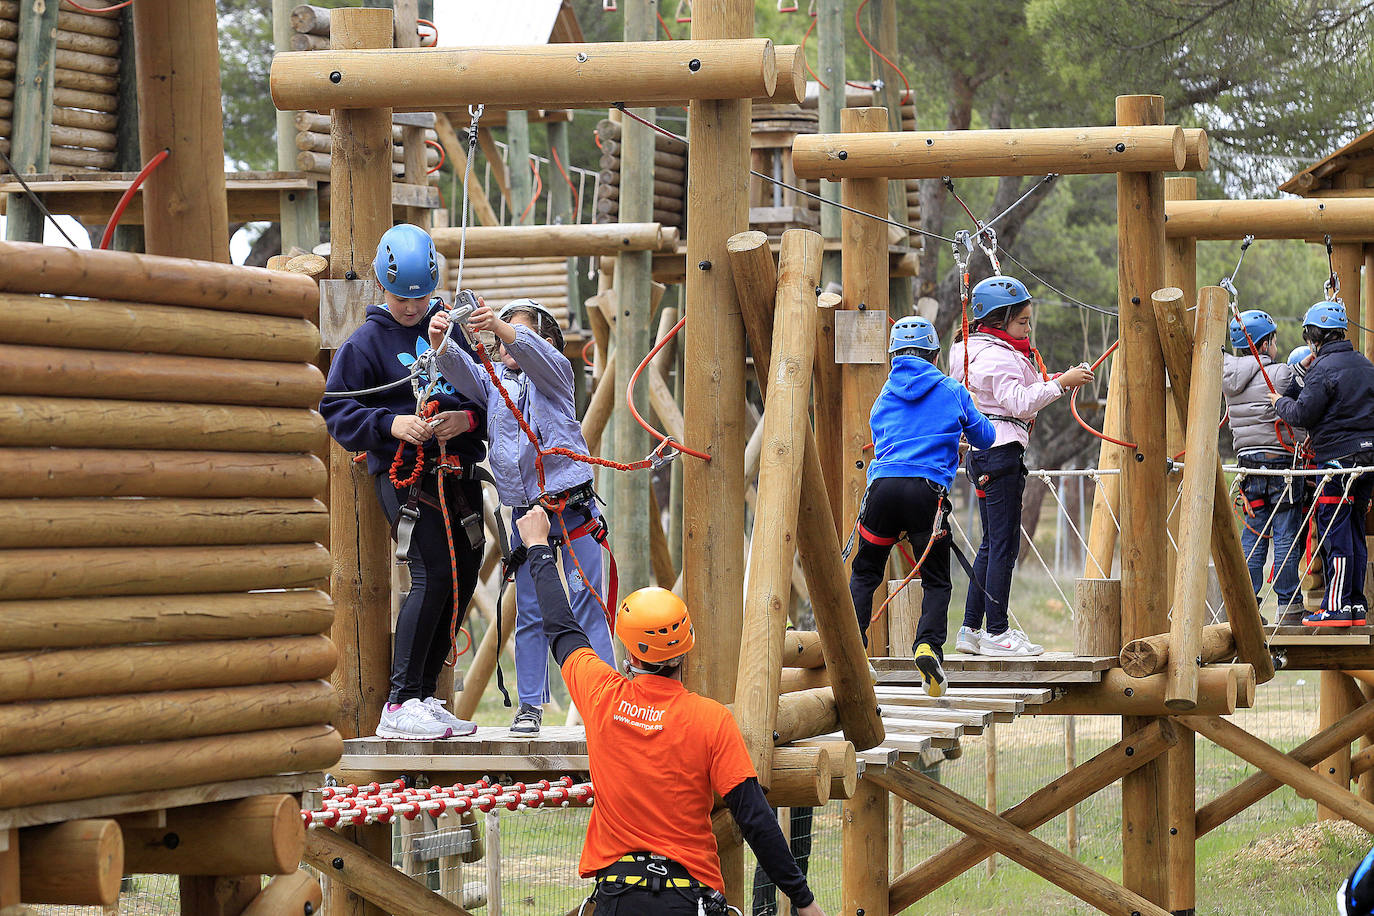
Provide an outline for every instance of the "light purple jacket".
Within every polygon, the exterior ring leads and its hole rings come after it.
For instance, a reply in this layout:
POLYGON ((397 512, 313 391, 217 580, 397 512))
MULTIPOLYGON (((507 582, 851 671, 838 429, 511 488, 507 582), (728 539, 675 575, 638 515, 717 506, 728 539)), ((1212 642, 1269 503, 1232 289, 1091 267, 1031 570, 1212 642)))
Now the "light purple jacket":
MULTIPOLYGON (((502 386, 520 409, 544 448, 563 447, 585 455, 588 450, 575 414, 572 365, 557 349, 526 326, 516 324, 516 340, 505 347, 521 369, 516 371, 494 362, 502 386)), ((535 461, 536 451, 483 366, 458 347, 449 346, 436 358, 440 372, 461 394, 486 405, 490 466, 501 503, 515 507, 532 506, 540 496, 535 461)), ((557 455, 543 457, 546 493, 555 494, 581 485, 593 479, 590 465, 557 455)))
MULTIPOLYGON (((1028 445, 1029 431, 1025 426, 997 418, 1012 417, 1030 423, 1043 408, 1063 395, 1064 389, 1056 379, 1044 381, 1035 365, 1006 342, 986 334, 974 332, 968 339, 970 387, 976 406, 992 423, 997 433, 993 447, 1012 442, 1028 445)), ((964 354, 965 342, 953 343, 950 350, 950 376, 964 382, 964 354)))

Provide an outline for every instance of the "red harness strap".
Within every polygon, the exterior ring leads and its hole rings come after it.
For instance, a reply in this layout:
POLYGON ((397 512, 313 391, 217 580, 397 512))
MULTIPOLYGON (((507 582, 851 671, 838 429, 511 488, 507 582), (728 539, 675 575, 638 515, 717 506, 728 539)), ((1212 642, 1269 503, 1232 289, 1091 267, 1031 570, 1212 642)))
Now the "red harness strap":
MULTIPOLYGON (((584 536, 590 535, 606 552, 609 565, 607 587, 607 601, 601 603, 609 625, 614 633, 615 617, 615 610, 618 606, 618 592, 619 584, 617 564, 609 543, 607 529, 602 518, 593 516, 576 528, 565 532, 565 543, 571 546, 572 542, 584 536)), ((600 601, 594 585, 588 581, 577 563, 579 574, 583 574, 584 583, 600 601)), ((573 553, 574 562, 577 556, 573 553)))
POLYGON ((857 522, 857 530, 860 536, 866 541, 876 546, 891 546, 897 543, 898 537, 883 537, 876 534, 865 527, 861 522, 857 522))
POLYGON ((1319 504, 1342 504, 1353 503, 1353 497, 1325 495, 1317 496, 1316 502, 1319 504))

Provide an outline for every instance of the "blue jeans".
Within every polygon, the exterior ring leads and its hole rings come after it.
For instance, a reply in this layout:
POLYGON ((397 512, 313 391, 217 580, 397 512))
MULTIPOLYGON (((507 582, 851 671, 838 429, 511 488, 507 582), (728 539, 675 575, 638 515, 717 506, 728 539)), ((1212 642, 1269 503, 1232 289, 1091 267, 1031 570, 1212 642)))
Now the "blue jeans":
POLYGON ((1024 447, 1015 441, 983 450, 970 451, 967 461, 968 474, 977 491, 983 535, 973 566, 974 578, 968 589, 963 626, 981 630, 986 619, 986 632, 997 636, 1009 629, 1008 606, 1013 570, 1019 553, 1021 534, 1021 510, 1027 472, 1023 461, 1024 447))
MULTIPOLYGON (((1273 577, 1278 608, 1299 603, 1300 567, 1304 552, 1300 537, 1305 514, 1301 501, 1295 499, 1294 485, 1287 478, 1271 476, 1248 476, 1242 482, 1241 491, 1254 514, 1246 517, 1241 534, 1241 543, 1255 594, 1259 594, 1265 580, 1265 566, 1272 546, 1273 577)), ((1287 461, 1276 462, 1250 461, 1244 466, 1287 468, 1287 461)))
MULTIPOLYGON (((589 534, 576 539, 571 545, 563 544, 560 549, 569 595, 569 602, 575 619, 599 658, 614 668, 616 664, 609 625, 601 605, 578 573, 579 565, 603 600, 609 600, 604 581, 601 545, 589 534)), ((538 706, 550 700, 548 669, 550 649, 544 634, 541 614, 533 581, 527 564, 521 564, 515 578, 517 611, 514 646, 519 702, 538 706)), ((587 521, 590 514, 600 516, 593 506, 564 509, 562 517, 568 531, 572 532, 587 521)), ((511 545, 513 550, 521 545, 518 529, 512 524, 511 545)), ((561 536, 562 530, 556 519, 552 519, 551 536, 561 536)), ((526 510, 517 508, 513 513, 513 521, 523 515, 526 510)))

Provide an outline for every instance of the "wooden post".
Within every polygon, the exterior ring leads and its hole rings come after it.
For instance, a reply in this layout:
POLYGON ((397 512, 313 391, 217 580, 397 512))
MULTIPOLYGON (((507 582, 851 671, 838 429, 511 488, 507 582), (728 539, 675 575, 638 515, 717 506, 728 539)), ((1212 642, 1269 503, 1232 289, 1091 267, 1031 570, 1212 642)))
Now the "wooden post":
MULTIPOLYGON (((842 389, 841 368, 835 361, 835 314, 842 300, 838 294, 827 292, 818 297, 817 341, 813 385, 815 404, 834 405, 840 403, 842 389)), ((848 533, 841 530, 843 511, 842 488, 843 469, 840 445, 841 419, 833 409, 823 409, 815 412, 815 437, 819 452, 818 457, 830 505, 831 516, 834 521, 837 535, 843 537, 848 533)), ((839 252, 831 251, 823 255, 823 282, 833 259, 835 274, 834 284, 839 285, 839 252)), ((820 181, 823 188, 834 187, 834 183, 820 181)), ((822 207, 823 213, 834 208, 822 207)), ((838 210, 835 219, 838 224, 838 210)))
POLYGON ((1202 290, 1197 301, 1196 327, 1197 341, 1193 354, 1186 432, 1186 460, 1181 501, 1182 516, 1170 632, 1169 687, 1166 702, 1172 709, 1187 710, 1196 705, 1198 668, 1201 664, 1202 629, 1205 622, 1209 548, 1219 430, 1214 419, 1222 408, 1221 365, 1216 356, 1226 343, 1228 293, 1220 287, 1210 286, 1202 290))
MULTIPOLYGON (((1338 670, 1324 670, 1320 672, 1319 727, 1324 729, 1347 715, 1352 709, 1347 683, 1349 676, 1338 670)), ((1317 775, 1344 790, 1348 790, 1350 779, 1351 742, 1346 742, 1318 764, 1317 775)), ((1335 820, 1349 816, 1324 804, 1318 799, 1317 815, 1319 820, 1335 820)), ((1265 770, 1276 776, 1280 774, 1265 770)))
MULTIPOLYGON (((280 192, 281 251, 288 252, 295 246, 310 252, 319 243, 320 235, 318 191, 314 188, 280 192)), ((277 111, 276 116, 277 138, 277 168, 282 171, 295 171, 297 151, 294 140, 296 130, 293 111, 277 111)), ((291 11, 297 5, 294 0, 273 0, 272 6, 274 46, 279 51, 289 51, 291 38, 295 32, 290 20, 291 11)))
MULTIPOLYGON (((1163 281, 1164 218, 1163 175, 1157 171, 1117 173, 1117 198, 1119 253, 1119 307, 1124 389, 1124 439, 1137 445, 1123 461, 1121 480, 1122 633, 1126 640, 1161 632, 1167 622, 1166 586, 1166 501, 1159 498, 1166 485, 1165 464, 1164 365, 1150 297, 1163 281)), ((1156 760, 1125 777, 1122 784, 1123 884, 1154 903, 1167 904, 1168 870, 1165 822, 1166 781, 1164 764, 1156 760)), ((1122 96, 1117 98, 1117 123, 1122 126, 1163 124, 1163 99, 1158 96, 1122 96)), ((1122 730, 1129 733, 1147 725, 1148 720, 1123 719, 1122 730)))
MULTIPOLYGON (((24 0, 19 7, 17 43, 13 91, 14 109, 11 117, 9 157, 15 171, 22 176, 48 171, 53 85, 59 3, 47 3, 42 0, 24 0)), ((6 219, 6 240, 43 242, 45 217, 34 203, 21 193, 9 195, 6 219)))
POLYGON ((741 677, 736 690, 735 712, 759 778, 766 781, 771 770, 781 674, 783 640, 790 601, 793 562, 796 551, 797 523, 804 456, 810 431, 809 416, 811 369, 814 353, 815 291, 821 268, 822 238, 812 231, 795 229, 784 232, 776 293, 776 319, 770 361, 757 504, 750 553, 750 576, 744 611, 744 628, 739 650, 741 677))
POLYGON ((7 828, 0 831, 0 908, 18 907, 21 903, 20 894, 20 861, 19 832, 18 828, 7 828))
MULTIPOLYGON (((841 131, 840 112, 846 107, 845 8, 844 0, 818 0, 818 68, 820 85, 819 110, 819 132, 824 133, 837 133, 841 131)), ((827 241, 840 239, 840 209, 822 204, 820 208, 821 232, 827 241)), ((822 282, 827 285, 841 282, 841 257, 839 252, 827 252, 824 256, 822 282)), ((825 200, 838 203, 841 197, 838 183, 820 180, 820 193, 825 200)), ((817 349, 833 362, 833 336, 830 350, 817 349)), ((838 497, 839 490, 837 485, 830 491, 838 497)), ((837 509, 834 514, 838 520, 840 513, 837 509)))
MULTIPOLYGON (((428 185, 428 166, 424 127, 404 125, 400 128, 403 166, 403 182, 412 185, 428 185)), ((393 0, 388 4, 394 9, 393 42, 396 48, 420 48, 420 40, 416 21, 419 15, 418 0, 393 0)), ((402 207, 401 221, 429 229, 432 211, 426 207, 402 207)))
MULTIPOLYGON (((1104 474, 1095 478, 1094 495, 1088 534, 1084 578, 1110 579, 1119 536, 1121 477, 1116 474, 1104 474)), ((1122 432, 1125 377, 1121 367, 1124 361, 1118 353, 1111 358, 1103 430, 1105 434, 1120 439, 1122 432)), ((1117 470, 1121 468, 1125 449, 1103 439, 1099 447, 1098 468, 1102 470, 1117 470)))
MULTIPOLYGON (((1061 718, 1064 724, 1065 763, 1066 774, 1077 768, 1076 716, 1069 715, 1061 718)), ((1079 843, 1078 820, 1078 807, 1075 803, 1070 805, 1065 813, 1066 843, 1066 852, 1072 858, 1077 859, 1079 843)))
MULTIPOLYGON (((904 95, 899 71, 880 59, 877 54, 881 54, 891 61, 896 61, 899 57, 897 34, 896 0, 879 0, 870 7, 870 21, 876 47, 870 57, 870 70, 875 86, 873 105, 884 107, 887 113, 887 131, 902 132, 902 104, 904 95)), ((889 282, 889 304, 899 317, 912 313, 914 305, 912 277, 890 277, 889 282)), ((908 222, 907 183, 902 181, 889 181, 887 185, 888 213, 889 218, 904 225, 908 222)))
POLYGON ((842 806, 840 914, 880 914, 886 912, 889 881, 889 811, 887 790, 873 778, 873 767, 858 782, 854 795, 844 801, 842 806))
MULTIPOLYGON (((841 528, 848 529, 856 520, 866 485, 866 469, 870 455, 863 447, 873 440, 868 415, 886 378, 887 364, 885 355, 881 362, 870 364, 848 363, 841 367, 841 406, 843 479, 841 528)), ((859 213, 844 211, 841 218, 843 261, 843 310, 880 315, 885 338, 888 306, 887 226, 859 213)), ((887 180, 882 178, 860 178, 841 181, 841 199, 846 206, 880 217, 887 216, 887 180)), ((846 109, 841 113, 842 132, 881 131, 887 128, 888 112, 878 108, 846 109)), ((868 644, 870 655, 879 656, 888 653, 886 618, 879 618, 869 627, 868 644)), ((874 612, 887 596, 883 586, 874 595, 874 612)))
MULTIPOLYGON (((115 131, 116 143, 115 170, 120 171, 137 171, 142 167, 139 132, 136 41, 122 41, 120 47, 118 80, 119 87, 116 99, 117 122, 115 131)), ((141 252, 146 249, 143 226, 121 225, 116 228, 111 245, 114 250, 141 252)), ((120 31, 122 35, 132 35, 134 30, 133 9, 126 8, 120 12, 120 31)))
POLYGON ((1080 656, 1101 656, 1119 653, 1121 644, 1121 583, 1119 579, 1083 578, 1076 581, 1075 602, 1075 633, 1074 652, 1080 656))
POLYGON ((1363 352, 1362 330, 1358 325, 1367 323, 1362 313, 1362 296, 1361 271, 1364 261, 1364 246, 1359 242, 1338 242, 1333 245, 1332 262, 1340 283, 1340 296, 1344 303, 1350 320, 1348 337, 1352 342, 1356 352, 1363 352))
MULTIPOLYGON (((1367 801, 1374 802, 1374 769, 1360 768, 1358 773, 1352 756, 1352 778, 1357 777, 1360 797, 1367 801)), ((1374 747, 1374 732, 1366 732, 1360 739, 1361 755, 1368 758, 1372 752, 1368 750, 1374 747)), ((1367 704, 1374 696, 1374 685, 1365 681, 1357 681, 1356 685, 1367 704)))
POLYGON ((261 891, 261 876, 220 877, 214 876, 187 876, 179 877, 180 912, 189 916, 240 916, 261 891))
MULTIPOLYGON (((1363 300, 1369 303, 1371 312, 1374 312, 1374 243, 1367 243, 1364 247, 1364 281, 1363 300)), ((1374 334, 1366 335, 1364 351, 1367 358, 1374 354, 1374 334)))
POLYGON ((229 262, 228 214, 225 187, 217 15, 214 0, 154 0, 134 5, 134 27, 139 38, 137 50, 141 147, 145 161, 164 148, 171 151, 170 157, 151 174, 143 186, 144 228, 149 253, 229 262))
MULTIPOLYGON (((334 639, 339 650, 339 664, 332 679, 341 698, 340 730, 349 738, 373 733, 387 697, 390 664, 390 544, 387 525, 366 470, 353 462, 351 454, 330 440, 331 591, 335 608, 334 639)), ((331 241, 330 276, 335 279, 362 277, 370 270, 378 241, 391 224, 391 113, 389 109, 336 110, 332 113, 331 241)), ((390 9, 336 9, 331 16, 332 48, 386 48, 393 43, 393 19, 390 9)), ((354 827, 344 833, 352 836, 364 851, 391 863, 391 832, 388 824, 354 827)), ((352 887, 335 896, 343 901, 339 916, 381 916, 381 911, 358 895, 352 887)))
POLYGON ((528 113, 524 111, 507 111, 506 126, 507 153, 506 165, 510 190, 511 225, 535 225, 539 223, 537 216, 537 203, 532 203, 533 182, 532 178, 528 113))
MULTIPOLYGON (((889 623, 889 645, 892 656, 911 658, 914 651, 914 644, 918 630, 923 592, 921 580, 917 578, 907 583, 900 592, 896 592, 889 604, 887 612, 889 623)), ((889 593, 893 593, 901 584, 901 580, 893 579, 888 582, 889 593)))
POLYGON ((322 891, 320 883, 313 874, 305 870, 297 870, 291 873, 273 877, 244 912, 242 916, 282 916, 289 914, 321 913, 322 891))
MULTIPOLYGON (((575 210, 580 204, 580 199, 574 199, 575 192, 555 166, 554 171, 550 178, 551 223, 569 225, 576 223, 579 215, 575 210)), ((563 167, 571 178, 569 151, 569 124, 561 121, 553 121, 546 125, 548 142, 551 153, 563 167)), ((567 299, 570 304, 582 302, 576 258, 567 258, 567 299)))
MULTIPOLYGON (((727 251, 729 237, 747 228, 751 101, 734 99, 690 102, 687 210, 692 231, 687 243, 684 313, 688 318, 685 346, 684 426, 688 443, 712 456, 710 463, 690 459, 684 465, 683 576, 686 602, 693 610, 701 649, 689 655, 685 674, 688 687, 724 703, 734 697, 738 658, 735 646, 742 629, 744 533, 743 463, 745 386, 744 331, 727 251)), ((754 4, 750 0, 698 0, 691 25, 692 40, 747 39, 753 35, 754 4)), ((726 845, 720 852, 727 894, 734 904, 743 906, 745 887, 742 847, 726 845)))
MULTIPOLYGON (((989 723, 984 733, 985 747, 985 807, 990 811, 994 812, 998 811, 997 792, 997 765, 996 728, 994 723, 989 723)), ((996 855, 990 855, 987 860, 987 873, 990 877, 996 874, 996 855)))
MULTIPOLYGON (((1164 279, 1165 285, 1182 289, 1184 303, 1197 303, 1196 238, 1179 237, 1169 234, 1165 244, 1164 279)), ((1164 191, 1167 211, 1170 201, 1196 200, 1197 194, 1197 178, 1189 176, 1181 177, 1166 177, 1164 191)))
MULTIPOLYGON (((614 279, 614 299, 617 315, 612 331, 613 345, 626 369, 615 376, 616 410, 612 413, 615 459, 626 464, 643 458, 652 446, 648 435, 625 407, 632 369, 651 348, 654 316, 650 303, 652 291, 652 255, 647 252, 628 252, 617 255, 614 279)), ((611 479, 611 536, 620 561, 621 594, 652 583, 649 555, 642 547, 649 542, 648 513, 649 473, 616 473, 611 479)), ((653 186, 655 135, 651 128, 626 116, 621 125, 621 170, 618 220, 629 223, 653 220, 653 186)), ((657 35, 656 0, 627 0, 624 9, 624 41, 653 41, 657 35)), ((635 399, 635 407, 644 416, 649 405, 649 385, 639 385, 635 399)), ((634 114, 653 122, 654 109, 631 109, 634 114)))

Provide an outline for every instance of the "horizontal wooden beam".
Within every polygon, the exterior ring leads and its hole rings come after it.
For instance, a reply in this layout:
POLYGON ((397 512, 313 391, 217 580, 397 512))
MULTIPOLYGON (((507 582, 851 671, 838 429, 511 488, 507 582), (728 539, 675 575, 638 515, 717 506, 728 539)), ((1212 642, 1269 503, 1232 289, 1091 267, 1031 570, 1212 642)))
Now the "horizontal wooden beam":
POLYGON ((1328 233, 1336 240, 1357 241, 1374 240, 1374 196, 1362 199, 1204 200, 1170 200, 1165 203, 1166 237, 1211 240, 1238 240, 1247 235, 1269 239, 1300 239, 1319 238, 1328 233))
POLYGON ((1156 127, 1108 127, 909 132, 883 132, 801 135, 793 141, 793 165, 798 178, 885 178, 894 179, 1062 174, 1088 174, 1183 170, 1188 145, 1182 128, 1175 126, 1156 127))
MULTIPOLYGON (((1143 678, 1131 677, 1120 669, 1112 669, 1104 673, 1103 680, 1095 684, 1066 686, 1061 697, 1042 707, 1038 712, 1046 714, 1083 715, 1165 716, 1175 714, 1165 704, 1166 673, 1162 672, 1143 678)), ((1237 666, 1199 668, 1197 708, 1204 710, 1203 715, 1230 715, 1242 702, 1243 696, 1238 697, 1237 666)))
MULTIPOLYGON (((629 251, 674 251, 679 241, 679 230, 654 223, 612 223, 539 226, 485 227, 469 227, 466 231, 466 254, 467 258, 556 256, 563 257, 584 257, 613 255, 629 251)), ((438 251, 447 257, 458 257, 463 232, 458 228, 434 229, 431 233, 438 251)))
POLYGON ((390 108, 403 111, 453 110, 484 103, 509 108, 603 108, 632 94, 637 102, 753 98, 773 95, 778 77, 774 47, 769 39, 737 40, 597 43, 465 48, 413 48, 278 53, 273 60, 270 77, 272 99, 279 109, 324 111, 336 108, 390 108))
MULTIPOLYGON (((1169 634, 1159 634, 1130 641, 1122 650, 1119 659, 1123 671, 1132 678, 1144 678, 1166 670, 1169 657, 1169 634)), ((1203 665, 1235 658, 1236 652, 1230 622, 1203 626, 1201 656, 1203 665)))
POLYGON ((270 795, 173 809, 167 813, 165 825, 124 828, 126 868, 132 873, 192 875, 289 874, 297 869, 302 855, 305 830, 301 820, 299 800, 289 795, 270 795))
POLYGON ((109 907, 116 903, 125 866, 125 843, 119 825, 111 819, 81 819, 64 823, 27 828, 19 832, 20 872, 24 902, 32 904, 94 905, 109 907))
POLYGON ((303 860, 338 884, 395 916, 472 916, 467 910, 437 894, 393 867, 390 861, 384 861, 329 829, 307 830, 303 860))
POLYGON ((1168 912, 1129 890, 1100 875, 1014 824, 927 777, 901 764, 896 766, 875 768, 866 772, 867 778, 1006 856, 1098 909, 1114 916, 1168 916, 1168 912))

